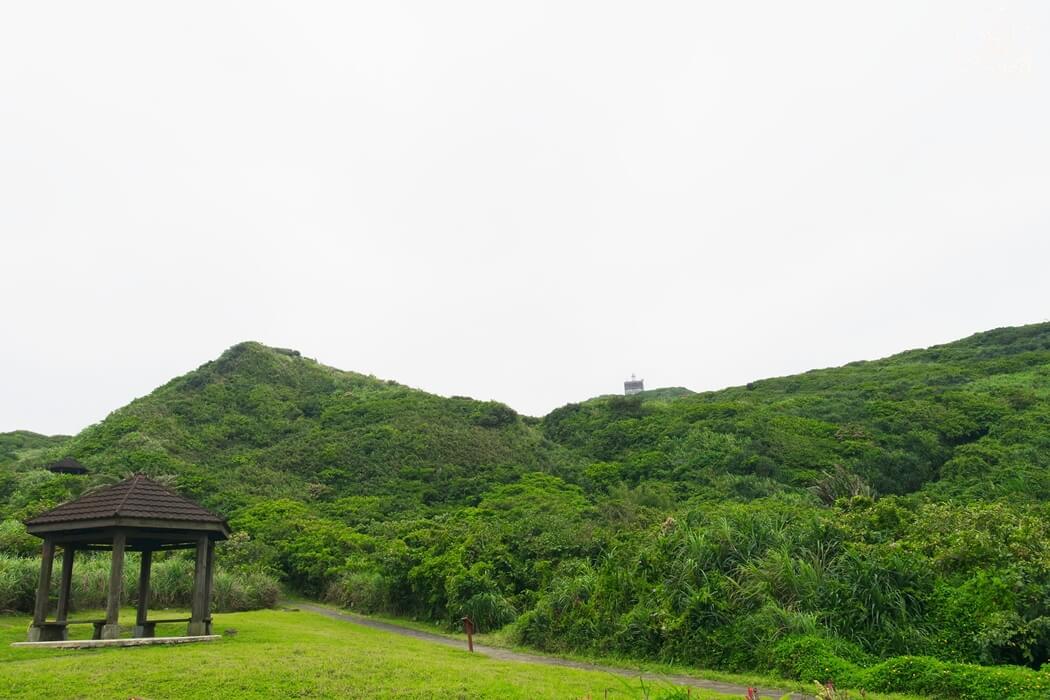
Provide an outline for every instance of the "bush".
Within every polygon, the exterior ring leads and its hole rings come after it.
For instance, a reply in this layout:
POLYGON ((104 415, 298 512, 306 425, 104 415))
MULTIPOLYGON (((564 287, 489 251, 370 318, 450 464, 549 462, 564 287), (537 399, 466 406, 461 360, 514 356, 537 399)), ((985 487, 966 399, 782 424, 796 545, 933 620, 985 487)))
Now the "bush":
POLYGON ((859 648, 847 642, 815 636, 788 637, 774 647, 773 668, 783 676, 807 682, 813 681, 824 683, 831 681, 850 686, 860 670, 859 664, 869 659, 859 648))
POLYGON ((22 523, 14 519, 0 520, 0 554, 6 554, 29 557, 38 554, 41 549, 41 540, 29 534, 22 523))
POLYGON ((781 674, 804 682, 817 681, 821 683, 832 681, 839 685, 875 691, 907 693, 936 698, 951 698, 955 700, 992 700, 1041 698, 1050 696, 1050 673, 1016 666, 984 666, 944 662, 930 657, 908 656, 894 657, 866 668, 862 664, 869 660, 857 647, 843 642, 815 637, 795 637, 784 640, 775 648, 775 669, 781 674))
POLYGON ((486 563, 477 563, 469 568, 457 573, 446 580, 446 592, 449 603, 450 623, 455 624, 461 617, 470 617, 474 622, 478 631, 489 631, 502 627, 515 619, 516 612, 513 606, 503 595, 493 577, 492 567, 486 563))
POLYGON ((496 428, 512 424, 517 420, 518 414, 508 406, 502 403, 494 401, 488 401, 477 404, 471 414, 471 420, 476 425, 487 428, 496 428))
POLYGON ((516 611, 513 606, 504 596, 497 592, 482 592, 472 596, 463 603, 460 609, 464 615, 474 621, 477 630, 488 632, 502 627, 513 621, 516 616, 516 611))
POLYGON ((907 692, 926 696, 951 698, 961 700, 1002 700, 1006 698, 1050 698, 1050 674, 1021 667, 994 667, 942 662, 929 657, 895 657, 865 670, 857 680, 867 689, 879 691, 907 692))

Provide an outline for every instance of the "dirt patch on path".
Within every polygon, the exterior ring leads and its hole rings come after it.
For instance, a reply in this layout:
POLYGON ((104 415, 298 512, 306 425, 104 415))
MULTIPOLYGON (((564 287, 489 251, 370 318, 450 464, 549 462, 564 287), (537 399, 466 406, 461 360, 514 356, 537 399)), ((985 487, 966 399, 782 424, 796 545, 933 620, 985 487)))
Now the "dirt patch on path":
MULTIPOLYGON (((595 664, 536 654, 524 653, 501 648, 475 644, 475 652, 499 660, 572 668, 582 670, 603 672, 623 677, 640 678, 650 681, 660 681, 682 686, 688 686, 743 697, 747 692, 747 687, 723 682, 672 674, 661 674, 595 664)), ((465 649, 465 643, 458 639, 375 620, 351 613, 341 612, 324 607, 307 603, 296 603, 295 607, 343 621, 454 648, 465 649)), ((759 689, 759 697, 777 699, 787 695, 789 691, 770 689, 759 689)), ((810 700, 812 696, 795 693, 788 696, 793 700, 810 700)))

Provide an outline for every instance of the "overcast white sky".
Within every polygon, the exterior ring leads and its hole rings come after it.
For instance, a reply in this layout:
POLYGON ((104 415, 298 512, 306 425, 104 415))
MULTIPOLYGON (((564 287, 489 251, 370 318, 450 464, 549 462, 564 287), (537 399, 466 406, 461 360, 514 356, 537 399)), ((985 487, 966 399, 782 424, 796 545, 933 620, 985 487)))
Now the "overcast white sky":
POLYGON ((994 327, 1050 318, 1050 2, 1028 2, 478 2, 264 3, 2 2, 0 16, 0 428, 72 433, 246 338, 297 349, 318 360, 441 393, 499 399, 531 415, 621 387, 632 371, 652 386, 679 385, 704 390, 926 346, 994 327))

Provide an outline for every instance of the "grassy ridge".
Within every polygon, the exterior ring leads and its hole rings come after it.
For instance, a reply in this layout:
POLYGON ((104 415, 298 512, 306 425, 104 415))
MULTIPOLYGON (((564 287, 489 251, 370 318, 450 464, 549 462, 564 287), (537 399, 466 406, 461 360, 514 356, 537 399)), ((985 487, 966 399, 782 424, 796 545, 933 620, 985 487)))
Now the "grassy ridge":
POLYGON ((24 430, 18 430, 12 432, 0 433, 0 464, 12 462, 32 456, 36 452, 60 446, 70 438, 62 435, 47 436, 24 430))

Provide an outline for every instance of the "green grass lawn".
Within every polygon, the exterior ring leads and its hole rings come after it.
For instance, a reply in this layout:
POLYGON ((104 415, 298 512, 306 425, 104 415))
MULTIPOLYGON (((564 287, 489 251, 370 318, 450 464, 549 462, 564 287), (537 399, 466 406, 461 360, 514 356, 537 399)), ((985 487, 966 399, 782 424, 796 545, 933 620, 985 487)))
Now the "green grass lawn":
MULTIPOLYGON (((644 698, 640 683, 605 673, 493 660, 480 655, 354 625, 306 612, 266 610, 215 615, 214 629, 219 633, 232 628, 238 632, 217 642, 171 646, 83 650, 15 649, 9 643, 25 640, 28 616, 0 616, 0 695, 4 698, 179 698, 378 698, 605 698, 644 698)), ((692 689, 691 697, 703 700, 726 699, 724 695, 692 689)), ((158 635, 184 633, 184 625, 158 628, 158 635)), ((90 637, 90 626, 77 626, 72 637, 90 637)), ((667 685, 651 693, 654 698, 671 690, 667 685)), ((122 622, 133 620, 133 610, 122 614, 122 622)))
MULTIPOLYGON (((678 664, 670 664, 649 660, 590 654, 559 653, 554 655, 561 658, 613 667, 627 668, 643 672, 668 676, 680 675, 766 689, 773 688, 812 695, 816 687, 813 682, 802 682, 759 673, 746 674, 732 673, 678 664)), ((458 630, 450 630, 436 623, 380 614, 362 615, 360 616, 421 631, 433 633, 461 640, 466 644, 466 635, 458 630)), ((478 633, 473 636, 477 644, 508 649, 530 654, 543 654, 548 653, 514 643, 504 630, 491 633, 478 633)), ((923 700, 917 696, 907 694, 866 692, 863 697, 867 700, 923 700)), ((307 603, 343 613, 358 614, 335 606, 303 598, 291 597, 288 604, 307 603)), ((853 694, 859 697, 859 690, 853 694)))

